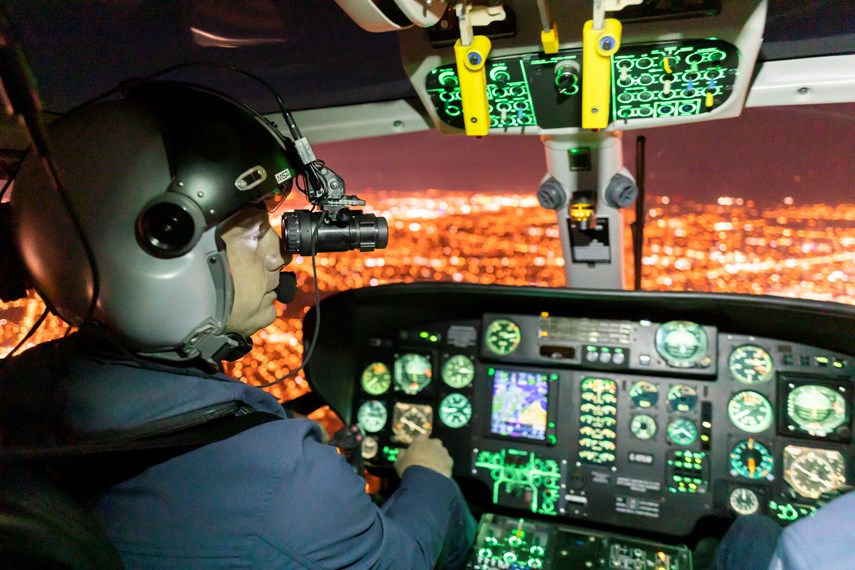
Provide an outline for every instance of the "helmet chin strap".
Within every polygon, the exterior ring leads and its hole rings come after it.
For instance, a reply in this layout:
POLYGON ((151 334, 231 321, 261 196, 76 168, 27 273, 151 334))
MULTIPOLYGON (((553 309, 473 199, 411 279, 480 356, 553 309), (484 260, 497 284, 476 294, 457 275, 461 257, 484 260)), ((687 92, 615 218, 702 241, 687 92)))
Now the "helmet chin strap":
POLYGON ((253 347, 252 340, 237 333, 227 333, 223 335, 216 335, 221 339, 225 339, 224 343, 219 350, 206 360, 215 364, 215 365, 222 361, 234 361, 244 357, 253 347))

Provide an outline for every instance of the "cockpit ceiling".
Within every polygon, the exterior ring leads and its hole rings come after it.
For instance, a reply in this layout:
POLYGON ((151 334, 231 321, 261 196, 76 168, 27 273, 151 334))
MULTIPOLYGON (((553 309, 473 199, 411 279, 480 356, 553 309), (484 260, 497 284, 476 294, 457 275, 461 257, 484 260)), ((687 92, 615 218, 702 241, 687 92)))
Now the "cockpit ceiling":
MULTIPOLYGON (((216 61, 246 68, 270 81, 293 109, 318 108, 415 97, 415 92, 403 69, 396 33, 369 34, 357 26, 334 2, 286 2, 282 0, 189 0, 166 3, 143 0, 136 2, 14 2, 6 7, 10 23, 32 64, 47 111, 62 112, 128 78, 145 75, 174 64, 190 61, 216 61)), ((855 1, 770 1, 760 61, 788 59, 855 52, 855 1)), ((274 101, 254 85, 224 72, 194 71, 180 77, 220 87, 265 112, 274 112, 274 101)), ((426 33, 420 30, 409 30, 405 33, 426 33)))

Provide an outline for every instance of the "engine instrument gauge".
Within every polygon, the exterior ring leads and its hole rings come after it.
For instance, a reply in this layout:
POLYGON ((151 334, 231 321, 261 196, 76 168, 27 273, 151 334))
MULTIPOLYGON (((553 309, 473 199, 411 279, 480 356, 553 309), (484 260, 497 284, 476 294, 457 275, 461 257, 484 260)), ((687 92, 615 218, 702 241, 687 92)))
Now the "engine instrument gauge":
POLYGON ((363 371, 361 377, 361 385, 364 391, 369 394, 374 396, 383 394, 388 390, 391 385, 392 376, 388 367, 383 362, 375 362, 368 365, 363 371))
POLYGON ((728 369, 733 378, 744 384, 759 384, 769 381, 774 375, 774 364, 771 356, 766 350, 759 346, 750 344, 746 344, 735 348, 731 353, 728 359, 728 369))
POLYGON ((375 437, 371 436, 366 436, 363 440, 361 446, 361 454, 364 459, 369 460, 374 458, 377 454, 379 450, 379 442, 375 437))
POLYGON ((752 438, 736 443, 730 454, 731 475, 744 477, 750 479, 773 479, 772 470, 774 466, 774 459, 770 450, 763 444, 752 438))
POLYGON ((729 496, 729 505, 732 510, 739 515, 745 516, 753 514, 759 510, 760 502, 758 496, 753 490, 743 487, 737 487, 732 490, 729 496))
POLYGON ((451 428, 460 428, 466 425, 471 418, 472 413, 472 409, 470 401, 465 395, 458 393, 450 393, 440 403, 438 412, 440 420, 446 425, 451 428))
POLYGON ((687 321, 671 321, 660 325, 655 335, 655 347, 660 356, 664 359, 669 366, 677 368, 690 368, 700 366, 709 366, 711 360, 707 354, 708 344, 708 337, 706 331, 698 324, 687 321))
POLYGON ((638 408, 645 409, 653 407, 658 403, 659 394, 658 389, 655 385, 647 381, 639 381, 632 385, 629 391, 630 398, 634 406, 638 408))
POLYGON ((675 444, 685 446, 691 445, 697 439, 697 426, 691 420, 684 418, 678 418, 671 421, 666 428, 666 432, 669 439, 675 444))
POLYGON ((394 440, 401 443, 408 444, 412 443, 414 438, 419 435, 430 436, 432 429, 432 425, 433 411, 431 406, 427 405, 413 404, 399 402, 394 405, 393 414, 392 432, 394 440))
POLYGON ((460 353, 449 358, 443 365, 441 370, 443 381, 449 386, 453 388, 460 389, 469 385, 474 378, 475 372, 474 364, 470 358, 460 353))
POLYGON ((515 323, 506 319, 496 319, 489 323, 485 332, 485 340, 487 348, 498 356, 505 356, 511 354, 519 345, 521 338, 521 332, 519 326, 515 323))
POLYGON ((382 402, 375 400, 369 400, 361 404, 357 414, 357 423, 364 431, 372 433, 382 430, 385 425, 388 418, 388 413, 386 407, 382 402))
POLYGON ((728 404, 728 416, 731 422, 740 430, 750 433, 758 433, 767 429, 773 424, 774 414, 771 403, 760 393, 753 391, 742 391, 732 396, 728 404))
POLYGON ((674 412, 680 412, 684 413, 693 411, 697 404, 698 399, 697 392, 693 387, 687 385, 679 384, 670 388, 667 394, 667 399, 670 410, 674 412))
POLYGON ((846 400, 842 394, 827 386, 812 384, 795 387, 789 394, 787 400, 787 415, 790 421, 794 423, 796 427, 815 437, 824 437, 833 432, 848 420, 846 400))
POLYGON ((395 360, 394 367, 394 377, 395 385, 405 393, 411 395, 416 394, 422 390, 430 384, 432 376, 432 369, 430 361, 424 356, 420 354, 408 353, 401 356, 395 360))
POLYGON ((840 452, 835 450, 827 450, 796 446, 787 446, 784 450, 784 479, 797 493, 806 498, 817 499, 842 487, 846 482, 844 458, 840 452))
POLYGON ((630 423, 630 431, 635 437, 641 440, 648 440, 654 437, 657 431, 657 425, 655 419, 648 415, 641 414, 633 416, 633 417, 630 423))

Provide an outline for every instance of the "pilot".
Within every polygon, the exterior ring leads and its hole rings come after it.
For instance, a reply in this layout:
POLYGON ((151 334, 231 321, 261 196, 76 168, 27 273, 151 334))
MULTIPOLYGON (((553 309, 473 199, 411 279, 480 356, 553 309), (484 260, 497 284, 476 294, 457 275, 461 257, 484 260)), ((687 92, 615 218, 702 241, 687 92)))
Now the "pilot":
MULTIPOLYGON (((365 491, 365 482, 333 447, 322 443, 318 425, 307 419, 287 418, 280 403, 268 393, 220 373, 220 361, 240 358, 252 346, 249 337, 274 321, 279 272, 291 259, 280 252, 280 239, 271 227, 265 201, 276 193, 285 195, 299 168, 293 145, 240 103, 200 86, 164 81, 137 84, 120 98, 90 104, 56 121, 50 129, 54 160, 67 205, 58 196, 41 162, 31 158, 24 166, 11 196, 17 242, 34 286, 50 308, 80 332, 40 345, 5 363, 0 380, 3 402, 44 396, 28 408, 40 410, 32 426, 3 434, 7 443, 24 433, 34 442, 74 443, 125 440, 196 425, 212 417, 262 411, 276 418, 148 467, 89 498, 91 506, 127 568, 425 568, 462 566, 474 538, 475 523, 456 483, 451 479, 452 459, 440 441, 421 437, 399 456, 395 468, 401 479, 399 488, 379 507, 365 491), (46 386, 43 396, 31 387, 46 386)), ((84 480, 99 474, 77 473, 84 480)))

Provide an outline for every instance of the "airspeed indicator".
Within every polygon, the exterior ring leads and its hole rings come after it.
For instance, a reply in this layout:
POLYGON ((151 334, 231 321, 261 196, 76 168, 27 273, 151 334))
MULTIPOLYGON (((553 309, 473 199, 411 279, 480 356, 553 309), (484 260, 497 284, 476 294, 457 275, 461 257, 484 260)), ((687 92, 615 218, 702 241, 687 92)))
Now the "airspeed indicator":
POLYGON ((738 381, 745 384, 759 384, 770 380, 774 374, 774 367, 772 358, 766 350, 756 345, 747 344, 735 348, 731 353, 728 359, 728 368, 732 376, 738 381))
POLYGON ((383 362, 373 362, 364 368, 361 378, 361 385, 364 391, 371 395, 379 395, 385 393, 391 385, 392 376, 388 367, 383 362))

